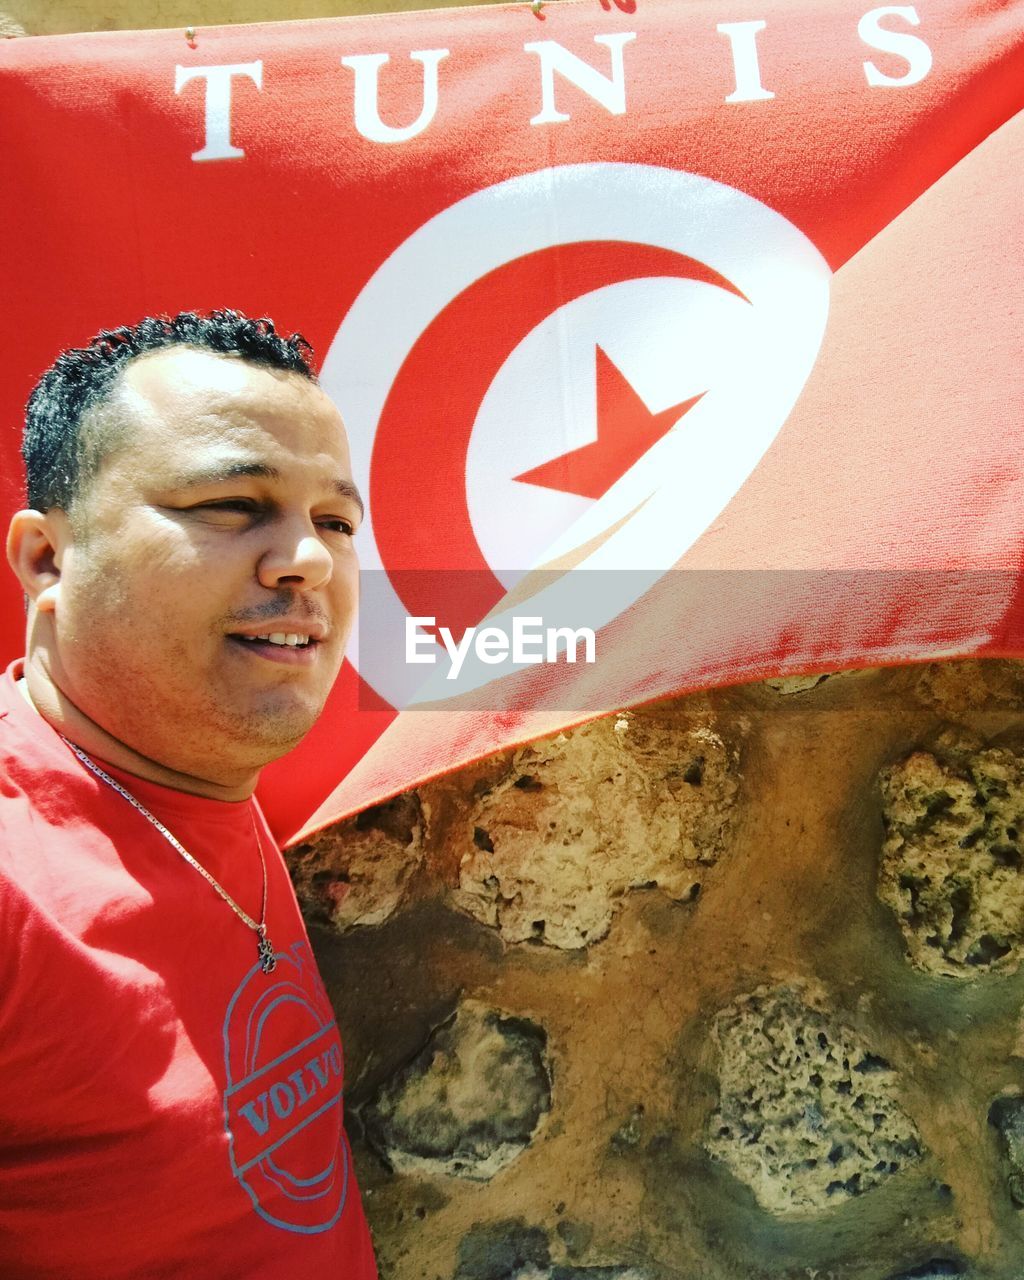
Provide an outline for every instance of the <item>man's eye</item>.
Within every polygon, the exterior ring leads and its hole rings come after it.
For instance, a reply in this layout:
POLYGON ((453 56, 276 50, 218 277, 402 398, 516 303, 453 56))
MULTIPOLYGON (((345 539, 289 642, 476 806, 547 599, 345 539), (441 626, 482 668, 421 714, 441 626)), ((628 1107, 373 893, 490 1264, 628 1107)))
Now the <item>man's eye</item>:
POLYGON ((258 504, 250 499, 239 498, 237 499, 225 499, 201 504, 196 510, 214 512, 236 512, 246 514, 250 514, 258 510, 258 504))
POLYGON ((355 528, 352 522, 346 519, 339 517, 324 517, 317 520, 320 527, 325 528, 333 532, 339 532, 351 537, 355 532, 355 528))

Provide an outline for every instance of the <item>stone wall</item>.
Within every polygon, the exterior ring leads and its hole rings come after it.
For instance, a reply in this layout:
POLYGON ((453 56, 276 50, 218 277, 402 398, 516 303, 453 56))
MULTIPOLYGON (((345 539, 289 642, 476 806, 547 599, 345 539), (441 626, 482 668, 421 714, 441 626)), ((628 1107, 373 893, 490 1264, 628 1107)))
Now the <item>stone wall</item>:
POLYGON ((498 757, 344 823, 291 855, 294 877, 346 1041, 350 1127, 384 1280, 650 1280, 883 1279, 961 1275, 976 1280, 1024 1278, 1024 663, 961 663, 769 682, 623 713, 498 757))

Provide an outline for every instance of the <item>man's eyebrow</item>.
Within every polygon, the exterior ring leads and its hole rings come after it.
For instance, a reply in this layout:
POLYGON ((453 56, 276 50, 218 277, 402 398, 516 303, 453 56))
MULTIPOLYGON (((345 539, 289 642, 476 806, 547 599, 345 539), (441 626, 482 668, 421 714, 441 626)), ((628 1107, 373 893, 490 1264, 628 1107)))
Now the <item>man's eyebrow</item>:
MULTIPOLYGON (((191 472, 178 480, 174 487, 179 488, 201 487, 230 481, 238 478, 251 477, 275 480, 280 478, 280 470, 267 464, 258 462, 237 462, 191 472)), ((332 486, 338 495, 355 502, 359 509, 361 516, 365 514, 365 505, 357 488, 351 480, 337 479, 332 486)))
POLYGON ((355 484, 350 481, 344 480, 338 480, 335 484, 335 488, 339 495, 347 498, 355 502, 359 509, 361 518, 365 513, 365 506, 362 498, 355 484))
POLYGON ((212 466, 207 468, 194 470, 175 478, 173 482, 175 488, 190 488, 216 484, 244 477, 276 479, 281 475, 278 469, 263 463, 255 462, 238 462, 212 466))

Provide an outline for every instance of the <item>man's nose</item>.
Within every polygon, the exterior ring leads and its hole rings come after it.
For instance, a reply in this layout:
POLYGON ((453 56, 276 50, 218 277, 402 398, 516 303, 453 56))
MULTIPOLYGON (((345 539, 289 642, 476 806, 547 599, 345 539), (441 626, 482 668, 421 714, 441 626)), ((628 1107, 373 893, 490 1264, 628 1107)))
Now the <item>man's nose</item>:
POLYGON ((333 558, 315 526, 307 518, 275 521, 273 539, 263 552, 257 567, 257 577, 262 585, 271 588, 286 586, 300 586, 312 589, 323 585, 330 580, 333 570, 333 558))

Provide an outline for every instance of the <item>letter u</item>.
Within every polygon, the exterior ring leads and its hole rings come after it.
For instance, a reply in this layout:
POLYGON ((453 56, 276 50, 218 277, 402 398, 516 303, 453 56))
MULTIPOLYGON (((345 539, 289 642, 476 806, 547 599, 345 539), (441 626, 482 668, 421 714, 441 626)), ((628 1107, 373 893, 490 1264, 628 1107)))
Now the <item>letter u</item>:
POLYGON ((379 110, 379 69, 390 61, 388 53, 346 56, 340 60, 343 65, 353 70, 355 76, 354 97, 354 121, 357 131, 368 140, 383 143, 400 143, 415 137, 427 128, 435 116, 438 104, 438 67, 440 62, 450 54, 448 49, 415 51, 408 56, 423 65, 423 105, 417 120, 405 127, 391 127, 382 122, 379 110))

